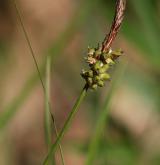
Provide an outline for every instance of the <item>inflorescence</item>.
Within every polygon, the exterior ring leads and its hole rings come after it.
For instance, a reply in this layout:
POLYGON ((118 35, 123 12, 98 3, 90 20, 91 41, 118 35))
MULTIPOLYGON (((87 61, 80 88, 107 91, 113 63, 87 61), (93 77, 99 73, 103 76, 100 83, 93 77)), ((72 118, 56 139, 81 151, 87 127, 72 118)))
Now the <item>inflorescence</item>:
POLYGON ((88 71, 84 70, 82 70, 81 76, 85 79, 87 87, 91 89, 97 89, 98 85, 99 87, 103 87, 105 83, 105 81, 110 80, 110 75, 108 72, 111 67, 112 66, 114 65, 117 58, 123 54, 124 53, 120 50, 114 51, 113 52, 110 48, 109 51, 104 51, 102 50, 102 46, 98 46, 98 48, 89 48, 88 46, 88 50, 87 57, 85 57, 86 62, 89 64, 89 69, 88 71))

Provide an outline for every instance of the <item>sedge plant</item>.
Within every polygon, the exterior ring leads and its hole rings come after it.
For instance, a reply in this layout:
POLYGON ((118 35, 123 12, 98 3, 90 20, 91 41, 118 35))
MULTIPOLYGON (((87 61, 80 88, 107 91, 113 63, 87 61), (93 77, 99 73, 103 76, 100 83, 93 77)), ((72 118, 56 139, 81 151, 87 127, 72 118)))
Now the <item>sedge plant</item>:
POLYGON ((103 42, 96 47, 98 48, 92 48, 88 47, 88 51, 87 56, 85 59, 88 64, 89 68, 88 70, 82 70, 81 77, 85 80, 85 84, 81 92, 66 121, 65 122, 63 127, 58 135, 58 136, 54 143, 51 145, 50 150, 45 158, 44 162, 42 163, 45 165, 49 164, 49 160, 50 158, 56 150, 57 147, 60 142, 68 129, 69 128, 74 117, 79 108, 89 89, 95 90, 99 87, 103 87, 104 86, 106 81, 110 80, 110 75, 108 71, 115 63, 118 57, 119 58, 123 53, 123 51, 119 50, 114 51, 110 48, 121 26, 121 24, 123 20, 125 7, 126 5, 126 1, 124 0, 117 0, 115 16, 109 33, 105 38, 103 42))

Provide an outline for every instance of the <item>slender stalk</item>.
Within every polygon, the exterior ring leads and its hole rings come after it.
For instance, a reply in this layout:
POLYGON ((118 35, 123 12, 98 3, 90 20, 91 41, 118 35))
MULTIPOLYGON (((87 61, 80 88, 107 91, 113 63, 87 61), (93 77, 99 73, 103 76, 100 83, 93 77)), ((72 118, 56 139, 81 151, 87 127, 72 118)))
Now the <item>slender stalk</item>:
POLYGON ((50 99, 50 71, 51 65, 50 56, 47 56, 46 65, 46 77, 45 86, 46 90, 45 97, 45 128, 46 142, 48 147, 48 149, 51 143, 51 137, 52 133, 51 122, 52 122, 50 116, 50 108, 48 102, 50 99))
MULTIPOLYGON (((65 165, 65 162, 64 159, 65 161, 64 157, 62 147, 60 143, 58 145, 59 149, 62 162, 62 165, 65 165)), ((54 118, 53 114, 51 114, 52 119, 55 133, 56 135, 57 138, 58 136, 58 132, 55 122, 55 116, 54 118)), ((51 146, 51 145, 50 144, 50 146, 51 146)))
MULTIPOLYGON (((50 78, 49 80, 50 75, 49 71, 50 73, 51 58, 52 57, 48 56, 47 61, 47 76, 48 78, 46 84, 47 84, 46 89, 44 84, 43 82, 39 67, 36 59, 34 51, 31 44, 30 40, 28 36, 27 31, 25 27, 21 17, 21 13, 16 3, 16 0, 13 0, 17 15, 21 25, 23 31, 28 45, 33 59, 38 73, 39 78, 41 82, 41 83, 44 93, 46 101, 45 100, 46 106, 46 115, 45 113, 46 119, 46 137, 48 145, 49 147, 51 143, 51 130, 50 119, 49 115, 51 114, 51 108, 49 100, 49 89, 50 91, 49 86, 50 86, 49 84, 50 78)), ((62 161, 63 165, 64 165, 64 159, 63 155, 62 148, 59 143, 59 147, 62 161)), ((52 119, 54 119, 54 121, 53 123, 56 134, 56 137, 58 133, 57 130, 56 124, 55 122, 54 115, 51 115, 52 119)))
MULTIPOLYGON (((77 10, 77 11, 72 19, 68 24, 68 25, 64 31, 58 38, 55 43, 51 46, 50 47, 47 53, 51 55, 51 58, 53 62, 55 58, 59 56, 69 42, 80 27, 86 22, 91 14, 93 9, 96 7, 99 2, 98 0, 89 0, 82 2, 81 8, 80 6, 77 10), (83 9, 83 10, 80 9, 84 8, 83 9)), ((33 72, 24 85, 24 86, 18 95, 14 97, 14 99, 5 107, 3 111, 0 115, 0 129, 4 129, 10 121, 15 115, 28 97, 29 97, 34 88, 38 82, 38 80, 37 73, 33 72)), ((44 76, 45 65, 44 61, 46 60, 42 60, 42 64, 39 67, 42 77, 44 76)))
POLYGON ((96 154, 97 154, 100 141, 102 133, 105 128, 106 121, 108 117, 109 110, 112 97, 113 96, 115 91, 121 80, 121 79, 123 76, 126 66, 126 64, 122 65, 120 63, 120 65, 117 69, 112 82, 109 92, 106 97, 106 99, 101 111, 95 127, 94 132, 92 136, 92 138, 90 142, 89 148, 88 155, 86 163, 86 165, 93 165, 94 163, 95 157, 96 159, 96 154))
POLYGON ((73 108, 70 113, 65 123, 58 136, 54 144, 52 144, 51 148, 45 159, 43 163, 44 165, 48 165, 48 161, 50 157, 55 151, 58 145, 62 139, 65 133, 69 127, 71 123, 71 122, 79 108, 80 105, 86 95, 87 91, 88 91, 88 87, 86 85, 81 92, 74 106, 73 107, 73 108))
POLYGON ((39 68, 36 58, 34 51, 31 44, 30 40, 28 36, 27 31, 22 20, 21 13, 16 3, 16 0, 13 0, 17 15, 21 25, 23 32, 25 36, 25 38, 29 47, 30 51, 36 67, 38 75, 39 75, 39 78, 41 82, 41 84, 43 88, 44 91, 45 89, 45 88, 42 78, 39 68))
MULTIPOLYGON (((48 150, 48 152, 52 141, 52 128, 51 124, 52 124, 50 112, 50 107, 48 102, 50 101, 50 82, 51 62, 50 56, 47 56, 46 65, 46 71, 45 86, 46 91, 45 94, 45 116, 44 114, 45 118, 44 121, 45 131, 45 135, 47 147, 48 150)), ((50 159, 49 161, 51 165, 56 164, 55 161, 55 156, 51 158, 50 159)))
MULTIPOLYGON (((51 69, 50 71, 51 67, 51 56, 49 56, 47 57, 46 68, 46 86, 45 90, 46 88, 45 99, 45 110, 46 108, 45 115, 45 130, 46 140, 48 147, 48 152, 49 150, 49 149, 52 143, 51 137, 52 133, 52 128, 51 124, 53 123, 54 131, 57 138, 58 136, 58 131, 56 125, 55 117, 54 116, 51 112, 50 110, 53 108, 51 108, 50 99, 50 75, 51 69)), ((63 157, 63 152, 62 148, 60 144, 58 144, 59 149, 62 162, 63 165, 65 165, 64 156, 63 157)), ((52 165, 55 164, 55 158, 54 161, 51 157, 50 161, 52 162, 52 165)))

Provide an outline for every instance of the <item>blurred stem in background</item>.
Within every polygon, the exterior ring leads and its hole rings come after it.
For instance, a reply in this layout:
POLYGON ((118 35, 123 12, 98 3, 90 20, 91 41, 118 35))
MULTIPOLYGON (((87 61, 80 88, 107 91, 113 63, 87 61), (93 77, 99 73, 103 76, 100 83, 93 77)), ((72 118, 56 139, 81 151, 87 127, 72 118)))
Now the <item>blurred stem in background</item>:
MULTIPOLYGON (((50 86, 51 66, 51 59, 49 55, 48 54, 46 61, 46 72, 45 87, 46 91, 45 89, 45 116, 44 114, 45 118, 44 120, 45 132, 45 136, 47 148, 48 152, 50 147, 50 146, 52 142, 52 121, 50 109, 50 103, 49 105, 50 99, 50 89, 51 91, 50 86)), ((54 156, 49 160, 49 164, 54 164, 52 165, 56 164, 55 161, 55 156, 54 156)), ((54 127, 55 125, 55 121, 53 121, 54 127)), ((53 120, 55 120, 54 118, 53 120)))
POLYGON ((48 165, 49 164, 49 160, 50 158, 54 153, 58 145, 61 141, 64 136, 64 135, 70 126, 72 121, 80 106, 87 93, 88 89, 87 85, 85 85, 85 86, 81 92, 72 109, 68 116, 67 120, 65 122, 63 127, 58 135, 57 139, 56 139, 55 143, 50 146, 50 150, 47 155, 43 163, 44 165, 48 165))
POLYGON ((105 102, 102 108, 98 118, 95 126, 93 127, 95 128, 92 136, 91 139, 89 146, 88 155, 86 163, 86 165, 93 165, 96 159, 96 158, 99 148, 98 148, 100 143, 101 137, 105 129, 106 121, 108 117, 109 110, 111 101, 114 94, 116 90, 118 85, 119 85, 121 80, 123 77, 124 72, 126 68, 126 64, 124 61, 123 63, 118 65, 114 74, 113 77, 111 84, 109 88, 109 91, 106 97, 105 102))
POLYGON ((37 71, 39 79, 40 79, 42 87, 44 91, 45 94, 45 88, 42 78, 38 64, 37 60, 36 59, 35 51, 34 51, 30 40, 28 35, 27 31, 23 22, 22 15, 18 6, 16 0, 11 0, 13 1, 17 16, 19 21, 22 28, 22 30, 23 32, 27 43, 32 57, 37 71))
MULTIPOLYGON (((53 123, 54 131, 57 138, 58 135, 58 131, 56 125, 55 117, 53 115, 51 111, 50 97, 51 85, 50 87, 51 69, 51 59, 50 55, 47 56, 46 65, 46 79, 45 90, 46 88, 45 97, 45 121, 44 119, 45 123, 45 131, 46 141, 48 152, 50 149, 50 147, 52 143, 52 125, 53 123)), ((61 157, 62 163, 64 165, 65 165, 65 162, 62 148, 60 142, 58 145, 61 157)), ((50 164, 56 164, 55 157, 55 155, 53 160, 53 157, 50 158, 49 163, 50 164)))
POLYGON ((153 2, 151 0, 145 1, 147 0, 130 0, 130 2, 139 18, 140 19, 143 30, 143 34, 146 34, 142 37, 145 38, 145 41, 150 50, 150 52, 148 52, 149 62, 151 62, 155 68, 155 69, 159 69, 160 61, 157 60, 159 57, 160 48, 159 43, 160 42, 159 31, 157 23, 155 19, 155 14, 153 6, 153 2))
MULTIPOLYGON (((152 0, 144 1, 146 0, 140 0, 142 1, 136 0, 128 0, 128 4, 127 7, 128 13, 122 26, 123 26, 122 31, 123 34, 130 43, 135 45, 142 53, 139 55, 143 55, 144 61, 148 61, 148 66, 151 71, 155 72, 155 74, 160 72, 160 64, 159 55, 160 49, 159 45, 160 41, 159 32, 159 28, 158 28, 160 23, 156 20, 157 17, 155 9, 152 0)), ((104 19, 108 19, 111 20, 112 18, 113 1, 111 4, 104 2, 102 3, 101 3, 99 8, 100 8, 99 12, 100 12, 104 15, 104 19), (107 6, 109 8, 106 10, 107 6)))
MULTIPOLYGON (((46 140, 48 147, 48 149, 51 143, 52 133, 51 120, 53 117, 53 123, 56 134, 57 136, 57 129, 54 117, 53 115, 51 116, 50 96, 50 74, 51 64, 51 60, 50 56, 47 56, 46 69, 46 86, 44 85, 40 71, 36 58, 35 53, 33 49, 28 35, 24 24, 22 19, 20 10, 17 5, 15 0, 13 0, 14 4, 18 18, 20 22, 24 35, 31 53, 32 57, 34 61, 39 78, 42 86, 45 98, 45 111, 46 109, 45 118, 45 130, 46 140)), ((64 164, 62 149, 59 143, 59 147, 63 164, 64 164)), ((50 163, 53 164, 55 164, 55 159, 50 159, 50 163)))
MULTIPOLYGON (((73 18, 66 29, 54 43, 50 48, 48 51, 48 52, 51 56, 51 60, 53 63, 54 58, 61 54, 64 49, 72 38, 75 33, 76 35, 76 33, 81 26, 86 23, 86 22, 92 14, 92 10, 97 6, 98 0, 89 0, 86 2, 87 1, 83 1, 81 6, 79 8, 75 14, 73 18)), ((24 85, 24 86, 17 97, 15 97, 11 103, 7 105, 5 109, 3 111, 0 116, 0 129, 4 128, 7 125, 17 112, 24 103, 31 93, 38 82, 38 79, 37 72, 34 72, 29 78, 24 85)), ((43 78, 45 71, 45 60, 41 60, 44 62, 40 65, 39 69, 43 78)), ((44 59, 46 58, 45 56, 44 59)))
MULTIPOLYGON (((140 1, 136 0, 128 0, 128 4, 127 9, 129 11, 122 26, 122 33, 126 39, 126 40, 131 46, 131 48, 134 44, 136 50, 135 51, 140 51, 139 55, 141 55, 141 60, 144 60, 140 63, 136 63, 136 61, 132 60, 132 66, 139 70, 138 73, 135 73, 135 76, 139 75, 141 77, 147 76, 147 81, 145 80, 143 81, 143 85, 140 87, 139 85, 139 89, 142 89, 147 83, 150 84, 150 89, 151 91, 149 95, 153 92, 154 98, 149 98, 154 100, 158 107, 159 110, 160 108, 159 100, 160 92, 159 84, 160 82, 159 78, 160 72, 160 55, 159 57, 160 48, 158 44, 160 43, 159 31, 159 27, 158 29, 160 23, 156 20, 157 16, 157 12, 153 3, 152 0, 145 1, 145 0, 140 1)), ((106 2, 102 2, 104 3, 101 3, 99 8, 100 8, 99 12, 101 12, 104 16, 104 20, 108 19, 111 20, 112 18, 112 10, 114 6, 109 5, 107 11, 106 9, 107 5, 106 2)), ((134 79, 132 74, 132 78, 133 78, 135 82, 139 82, 143 80, 135 78, 134 79)), ((138 56, 132 57, 128 55, 129 59, 133 59, 139 58, 138 56)), ((147 90, 143 91, 147 93, 147 90)), ((134 52, 132 53, 134 56, 134 52)), ((135 86, 135 83, 134 85, 131 86, 135 86)))

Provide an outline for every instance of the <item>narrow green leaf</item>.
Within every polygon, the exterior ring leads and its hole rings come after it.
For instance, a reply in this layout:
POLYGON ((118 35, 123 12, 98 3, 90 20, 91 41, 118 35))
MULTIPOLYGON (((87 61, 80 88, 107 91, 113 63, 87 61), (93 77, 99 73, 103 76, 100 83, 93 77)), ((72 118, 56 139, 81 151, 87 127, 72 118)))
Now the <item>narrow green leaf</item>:
MULTIPOLYGON (((51 61, 53 61, 55 57, 56 57, 61 54, 64 49, 68 43, 72 38, 72 37, 77 31, 86 21, 90 15, 92 15, 91 9, 93 9, 96 5, 98 1, 98 0, 93 1, 93 3, 91 3, 91 0, 90 0, 86 2, 83 2, 81 8, 80 6, 77 12, 71 21, 66 29, 54 43, 50 48, 48 51, 48 52, 51 56, 51 61)), ((0 129, 4 128, 10 121, 18 111, 23 104, 30 95, 34 88, 38 82, 37 72, 33 72, 18 95, 9 103, 0 115, 0 129)), ((39 69, 42 77, 44 77, 45 66, 45 62, 44 62, 46 57, 45 56, 43 62, 40 66, 39 69)))
POLYGON ((95 126, 93 127, 95 128, 90 142, 89 148, 88 155, 86 163, 86 165, 93 165, 96 158, 101 137, 102 134, 105 128, 105 126, 109 111, 111 100, 114 93, 118 84, 119 84, 123 74, 127 64, 119 66, 119 67, 114 75, 114 77, 112 81, 111 85, 109 89, 109 93, 107 94, 105 102, 102 108, 101 107, 102 111, 100 113, 95 126))

